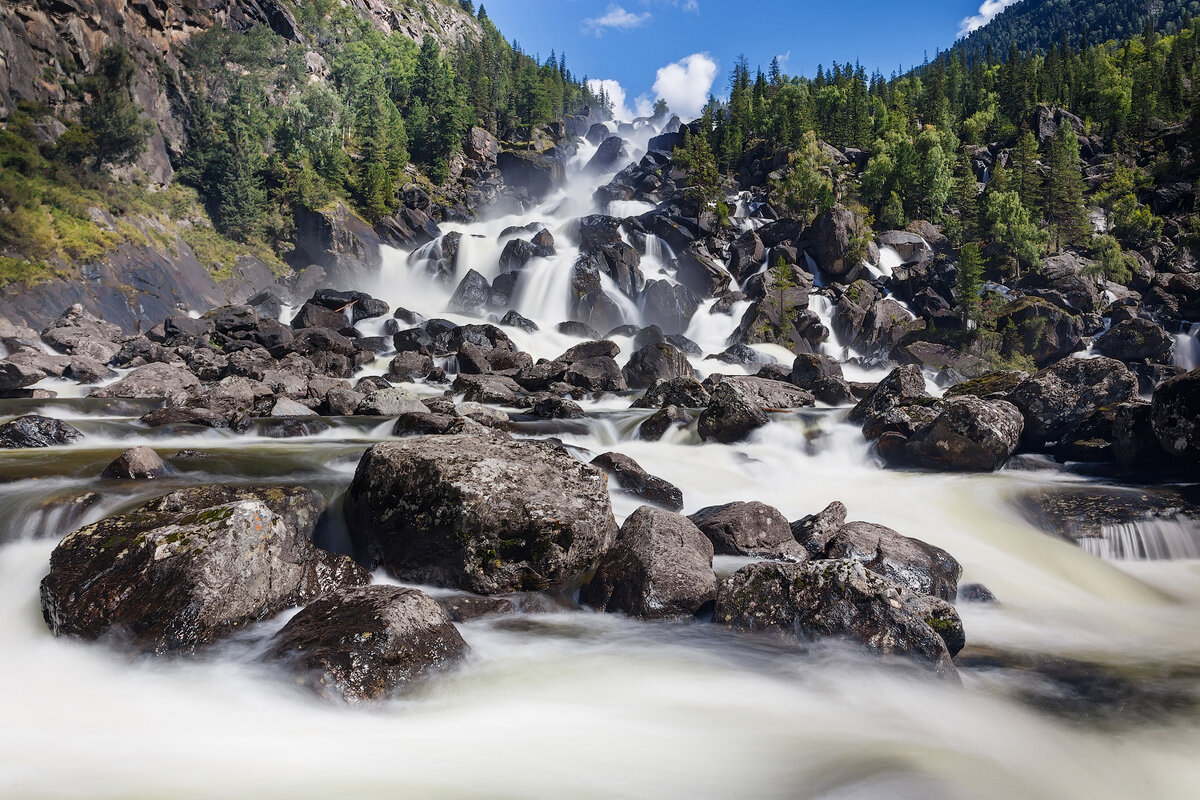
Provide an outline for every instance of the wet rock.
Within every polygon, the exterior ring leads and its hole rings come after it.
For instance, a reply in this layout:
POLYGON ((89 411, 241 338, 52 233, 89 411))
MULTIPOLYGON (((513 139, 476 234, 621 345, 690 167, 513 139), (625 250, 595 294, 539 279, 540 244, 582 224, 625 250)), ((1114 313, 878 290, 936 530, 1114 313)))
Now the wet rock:
POLYGON ((487 303, 491 293, 491 287, 486 278, 475 270, 471 269, 466 273, 453 294, 448 304, 450 310, 465 314, 477 314, 487 303))
POLYGON ((1168 359, 1174 340, 1162 328, 1151 320, 1140 318, 1134 318, 1117 323, 1095 341, 1095 348, 1097 352, 1121 361, 1160 360, 1168 359))
POLYGON ((365 400, 366 395, 347 388, 331 388, 325 395, 319 407, 323 416, 349 416, 354 415, 360 405, 365 400))
POLYGON ((544 419, 580 419, 585 417, 585 412, 577 403, 565 398, 554 396, 540 398, 535 402, 530 411, 533 416, 544 419))
POLYGON ((848 421, 862 423, 873 417, 877 417, 894 408, 928 400, 924 377, 920 369, 914 365, 904 365, 896 368, 874 388, 868 392, 849 414, 848 421))
POLYGON ((32 385, 40 381, 46 377, 46 373, 33 367, 5 360, 0 362, 0 392, 10 391, 32 385))
POLYGON ((521 329, 527 333, 533 333, 539 330, 537 324, 523 316, 514 310, 509 310, 501 319, 500 324, 521 329))
POLYGON ((305 405, 285 397, 276 399, 271 411, 271 416, 276 417, 308 417, 314 415, 314 411, 305 405))
POLYGON ((1000 468, 1017 449, 1024 426, 1022 414, 1013 404, 1002 400, 985 401, 968 395, 947 400, 942 411, 930 425, 915 433, 904 448, 904 462, 921 468, 951 471, 994 471, 1000 468))
POLYGON ((41 339, 59 352, 89 356, 104 364, 109 363, 120 352, 119 340, 123 333, 120 327, 97 317, 84 309, 81 304, 74 304, 48 327, 42 331, 41 339))
POLYGON ((564 377, 565 382, 589 392, 619 392, 629 389, 625 378, 615 359, 607 356, 600 356, 575 361, 571 363, 564 377))
POLYGON ((371 567, 382 566, 401 580, 461 588, 483 595, 561 587, 593 566, 616 533, 604 474, 547 443, 504 439, 491 434, 424 437, 372 446, 363 457, 346 496, 345 507, 353 543, 360 559, 371 567))
POLYGON ((772 633, 809 640, 853 641, 881 654, 906 656, 927 664, 940 676, 956 675, 948 640, 960 646, 963 640, 961 623, 952 606, 942 600, 916 595, 905 586, 868 570, 859 562, 850 559, 813 561, 802 564, 760 562, 743 567, 720 584, 713 621, 739 630, 772 633))
POLYGON ((504 430, 510 425, 510 416, 504 411, 477 403, 471 402, 465 402, 458 405, 455 409, 455 413, 464 419, 472 421, 489 428, 504 430))
POLYGON ((329 423, 317 418, 289 417, 285 418, 271 419, 264 420, 257 428, 259 434, 267 438, 282 439, 316 435, 332 429, 329 423))
POLYGON ((517 604, 512 599, 500 597, 490 597, 465 594, 461 595, 440 596, 435 600, 452 622, 461 623, 494 616, 509 614, 518 610, 517 604))
POLYGON ((213 486, 179 490, 144 504, 128 514, 111 517, 67 535, 51 554, 50 571, 41 583, 42 613, 54 634, 93 639, 112 634, 140 649, 157 653, 188 652, 339 586, 364 585, 370 577, 348 559, 317 549, 310 537, 324 504, 320 495, 306 488, 213 486))
POLYGON ((449 433, 459 421, 453 415, 425 412, 410 412, 400 414, 394 424, 391 435, 398 436, 443 435, 449 433))
POLYGON ((705 381, 714 395, 719 384, 731 384, 737 387, 738 392, 750 402, 764 409, 793 409, 813 406, 815 401, 810 393, 789 383, 756 376, 720 375, 712 375, 705 381))
POLYGON ((206 409, 175 406, 168 406, 149 413, 140 418, 141 422, 152 428, 183 424, 198 425, 210 428, 224 428, 229 427, 229 421, 225 415, 206 409))
POLYGON ((398 388, 388 388, 379 390, 368 395, 360 401, 353 413, 357 415, 392 417, 411 412, 423 413, 425 408, 413 393, 407 390, 398 388))
POLYGON ((601 173, 615 169, 622 160, 628 160, 629 154, 625 147, 625 141, 617 136, 608 136, 600 143, 596 152, 585 167, 588 172, 601 173))
POLYGON ((1200 369, 1192 371, 1168 380, 1157 388, 1152 399, 1151 422, 1153 431, 1165 451, 1169 454, 1183 458, 1195 465, 1200 464, 1200 369))
POLYGON ((643 317, 648 323, 659 326, 666 333, 681 333, 687 330, 691 319, 699 307, 701 300, 692 290, 681 284, 673 284, 663 280, 651 280, 646 283, 639 301, 643 309, 643 317))
POLYGON ((738 502, 703 508, 689 517, 712 542, 715 553, 722 555, 760 555, 770 557, 787 556, 798 560, 803 558, 803 552, 793 537, 790 524, 776 508, 756 501, 738 502))
POLYGON ((88 396, 99 398, 163 399, 172 404, 181 405, 187 402, 200 388, 200 380, 192 373, 183 367, 160 363, 153 363, 137 368, 114 383, 92 390, 88 396))
POLYGON ((464 658, 469 648, 445 612, 431 597, 415 589, 388 585, 374 585, 333 591, 308 605, 293 617, 273 639, 267 658, 280 661, 299 676, 301 682, 327 698, 354 703, 377 701, 403 692, 422 680, 447 669, 464 658))
POLYGON ((985 585, 977 583, 960 585, 956 602, 979 603, 996 603, 996 596, 985 585))
POLYGON ((1012 332, 1010 336, 1006 336, 1002 352, 1006 357, 1031 356, 1039 367, 1045 367, 1083 348, 1082 325, 1079 318, 1044 300, 1033 297, 1023 297, 1010 302, 997 312, 996 326, 998 330, 1007 330, 1012 332))
POLYGON ((701 408, 709 403, 711 396, 702 383, 689 375, 655 381, 633 405, 634 408, 663 408, 667 406, 678 406, 684 408, 701 408))
POLYGON ((669 381, 674 378, 691 377, 694 371, 686 356, 672 345, 663 342, 658 344, 648 344, 635 352, 622 372, 629 388, 645 389, 660 381, 669 381))
POLYGON ((750 366, 767 363, 771 363, 774 359, 767 357, 745 344, 734 344, 719 354, 707 357, 722 363, 740 366, 750 366))
POLYGON ((1025 380, 1011 392, 1009 399, 1021 412, 1025 419, 1024 441, 1036 449, 1060 439, 1099 407, 1135 399, 1137 391, 1137 379, 1121 362, 1105 357, 1088 359, 1065 359, 1025 380))
POLYGON ((505 376, 495 375, 468 375, 460 374, 453 383, 453 391, 462 393, 466 401, 488 404, 512 405, 516 403, 518 394, 522 387, 514 380, 505 376))
POLYGON ((810 555, 817 557, 823 553, 829 542, 846 523, 847 510, 843 503, 834 501, 821 511, 814 515, 810 515, 791 523, 790 526, 794 539, 803 546, 810 555))
POLYGON ((646 441, 659 441, 670 428, 687 424, 691 419, 691 415, 674 405, 666 405, 642 423, 638 432, 640 438, 646 441))
POLYGON ((608 452, 594 458, 590 463, 605 472, 617 487, 644 500, 672 511, 680 511, 683 507, 683 496, 681 491, 671 483, 648 473, 633 459, 620 453, 608 452))
POLYGON ((1138 402, 1116 404, 1112 432, 1112 449, 1113 457, 1117 464, 1127 469, 1140 469, 1155 470, 1169 465, 1164 463, 1164 451, 1153 429, 1151 404, 1138 402))
POLYGON ((795 385, 811 393, 815 400, 837 406, 853 403, 854 398, 849 386, 845 381, 840 364, 830 356, 819 354, 799 354, 792 364, 789 380, 795 385))
POLYGON ((146 480, 162 477, 167 471, 166 465, 158 454, 151 448, 144 446, 139 446, 127 450, 105 468, 100 477, 105 480, 146 480))
POLYGON ((649 506, 642 506, 629 517, 621 528, 613 545, 602 558, 595 576, 582 592, 582 602, 603 611, 619 612, 643 619, 690 617, 716 601, 717 580, 712 568, 713 548, 710 542, 687 517, 649 506))
POLYGON ((387 375, 388 379, 398 382, 410 382, 422 379, 430 375, 434 367, 433 359, 426 354, 415 351, 405 351, 397 354, 389 364, 387 375))
POLYGON ((27 415, 8 421, 0 426, 0 449, 37 448, 60 446, 82 438, 83 434, 71 425, 56 419, 35 415, 27 415))
POLYGON ((259 325, 258 311, 253 307, 248 305, 230 305, 215 308, 203 313, 202 319, 211 321, 217 333, 228 335, 251 332, 259 325))
POLYGON ((290 322, 291 327, 296 330, 315 328, 321 328, 336 331, 346 330, 351 327, 349 320, 344 312, 332 310, 324 306, 310 301, 305 303, 295 315, 290 322))
POLYGON ((957 594, 957 583, 962 571, 958 562, 946 551, 917 539, 904 536, 885 526, 864 522, 851 522, 841 527, 825 546, 823 557, 829 559, 852 559, 862 562, 868 569, 905 585, 918 594, 931 595, 951 602, 957 594))
POLYGON ((321 289, 314 293, 309 302, 339 313, 350 312, 352 321, 356 323, 363 320, 385 316, 389 313, 390 308, 388 304, 365 293, 356 291, 338 291, 330 289, 321 289))
POLYGON ((996 399, 1006 399, 1009 393, 1029 377, 1029 373, 1018 370, 1005 370, 988 372, 978 377, 955 384, 946 391, 944 397, 948 398, 963 396, 972 396, 987 400, 996 399))
POLYGON ((710 402, 700 416, 697 429, 701 439, 707 441, 711 440, 723 443, 732 443, 746 438, 755 430, 767 424, 769 420, 767 414, 763 409, 746 397, 739 385, 728 381, 722 381, 712 390, 710 402))
POLYGON ((849 259, 850 245, 858 227, 858 220, 854 213, 839 206, 822 211, 814 220, 808 235, 813 242, 812 254, 820 268, 827 274, 834 277, 846 277, 860 266, 849 259))

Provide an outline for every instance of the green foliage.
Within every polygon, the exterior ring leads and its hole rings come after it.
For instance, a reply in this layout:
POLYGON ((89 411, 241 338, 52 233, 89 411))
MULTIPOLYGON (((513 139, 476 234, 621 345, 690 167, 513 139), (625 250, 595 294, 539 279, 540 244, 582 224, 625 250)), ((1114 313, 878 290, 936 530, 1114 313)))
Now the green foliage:
POLYGON ((1083 203, 1084 183, 1081 171, 1078 139, 1073 129, 1068 125, 1062 125, 1049 146, 1049 175, 1046 192, 1046 217, 1049 224, 1055 249, 1080 243, 1086 234, 1087 216, 1083 203))
POLYGON ((1105 213, 1109 228, 1116 237, 1136 248, 1149 247, 1162 237, 1163 221, 1152 213, 1150 209, 1139 201, 1136 194, 1137 189, 1150 183, 1148 177, 1136 169, 1123 165, 1119 165, 1096 198, 1105 213))
POLYGON ((795 218, 809 222, 819 210, 832 206, 835 200, 833 176, 833 162, 818 142, 814 132, 808 130, 802 140, 800 147, 789 155, 789 166, 783 177, 771 183, 771 199, 795 218))
POLYGON ((80 121, 66 132, 59 143, 59 149, 64 159, 77 164, 88 164, 95 168, 132 164, 146 149, 148 139, 154 128, 153 123, 142 116, 141 109, 133 99, 129 89, 136 65, 132 57, 122 45, 109 43, 101 52, 95 71, 80 83, 85 95, 85 101, 80 111, 80 121))
POLYGON ((981 321, 981 294, 983 287, 984 266, 978 243, 969 241, 961 248, 959 265, 957 269, 954 293, 958 309, 965 319, 978 323, 981 321))
POLYGON ((1026 126, 1022 126, 1021 134, 1011 156, 1011 166, 1012 186, 1020 198, 1022 203, 1035 219, 1040 217, 1043 199, 1043 181, 1039 166, 1037 141, 1030 129, 1026 126))
POLYGON ((1047 239, 1046 235, 1032 220, 1028 211, 1024 207, 1015 191, 989 191, 986 196, 983 211, 984 234, 990 240, 1000 268, 1019 275, 1021 267, 1035 267, 1040 265, 1042 253, 1047 239))
POLYGON ((1132 272, 1119 242, 1111 236, 1101 236, 1095 238, 1092 251, 1093 261, 1082 270, 1082 274, 1100 283, 1110 281, 1126 285, 1132 278, 1132 272))
POLYGON ((676 165, 685 171, 687 178, 688 195, 699 203, 717 203, 721 198, 721 177, 711 148, 705 136, 688 134, 682 147, 676 149, 674 156, 676 165))

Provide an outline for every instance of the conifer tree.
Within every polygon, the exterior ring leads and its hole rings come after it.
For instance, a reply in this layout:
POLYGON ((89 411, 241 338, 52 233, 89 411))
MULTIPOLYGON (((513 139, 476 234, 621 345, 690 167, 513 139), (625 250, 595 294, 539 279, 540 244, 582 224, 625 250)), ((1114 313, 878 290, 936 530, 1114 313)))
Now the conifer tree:
POLYGON ((977 242, 971 241, 963 245, 960 254, 960 260, 957 269, 954 293, 957 307, 965 319, 978 324, 980 320, 981 301, 980 297, 983 286, 984 265, 977 242))
POLYGON ((1080 153, 1078 140, 1073 127, 1063 124, 1051 143, 1049 158, 1050 171, 1046 195, 1046 216, 1051 230, 1054 249, 1080 243, 1084 237, 1087 218, 1083 203, 1084 183, 1080 166, 1080 153))

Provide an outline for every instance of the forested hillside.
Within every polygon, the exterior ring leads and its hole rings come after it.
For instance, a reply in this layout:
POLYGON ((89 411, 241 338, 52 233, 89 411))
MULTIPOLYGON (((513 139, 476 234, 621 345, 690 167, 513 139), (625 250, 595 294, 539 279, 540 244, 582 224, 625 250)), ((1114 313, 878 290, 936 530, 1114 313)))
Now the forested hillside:
POLYGON ((1200 3, 1193 0, 1022 0, 1001 12, 987 25, 973 32, 958 43, 954 50, 964 50, 971 55, 986 55, 988 50, 1004 53, 1014 44, 1023 52, 1045 51, 1065 33, 1074 41, 1084 35, 1092 42, 1119 41, 1140 35, 1150 24, 1163 33, 1173 33, 1190 26, 1190 18, 1200 15, 1200 3))

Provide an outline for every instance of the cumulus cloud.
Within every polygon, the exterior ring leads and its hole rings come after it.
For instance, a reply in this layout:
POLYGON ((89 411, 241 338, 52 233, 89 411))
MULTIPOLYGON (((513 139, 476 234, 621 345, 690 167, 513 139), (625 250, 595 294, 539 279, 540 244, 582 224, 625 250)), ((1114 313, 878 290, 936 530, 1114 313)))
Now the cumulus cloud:
POLYGON ((978 13, 961 20, 958 37, 964 36, 990 23, 1000 12, 1013 5, 1020 0, 983 0, 978 13))
POLYGON ((624 87, 617 81, 612 79, 589 79, 588 84, 592 92, 598 95, 602 88, 613 104, 613 117, 619 121, 630 121, 637 117, 649 117, 653 112, 653 102, 647 95, 643 94, 634 99, 632 109, 626 103, 628 94, 624 87))
POLYGON ((603 35, 608 30, 618 30, 625 31, 640 27, 651 20, 653 15, 649 12, 637 13, 630 12, 618 5, 613 4, 608 6, 605 13, 601 16, 585 19, 583 23, 584 32, 589 32, 598 37, 603 35))
POLYGON ((697 116, 707 101, 717 73, 717 63, 706 53, 696 53, 659 69, 652 89, 658 98, 665 100, 673 111, 683 118, 697 116))

